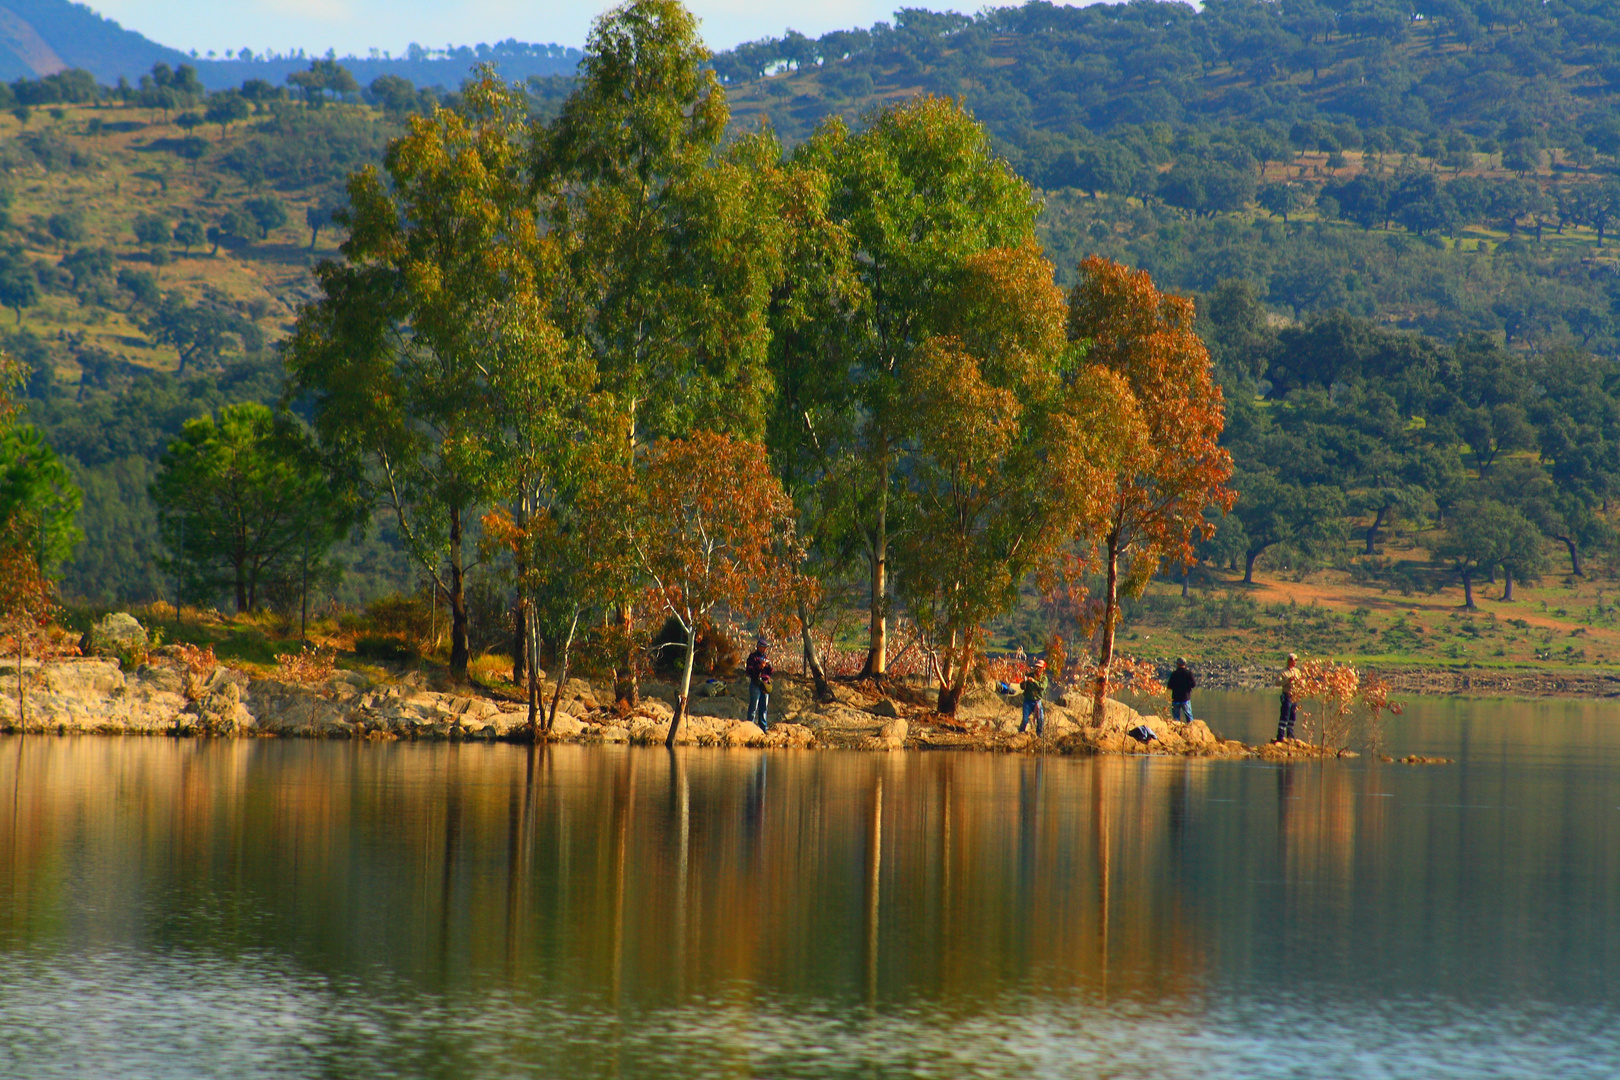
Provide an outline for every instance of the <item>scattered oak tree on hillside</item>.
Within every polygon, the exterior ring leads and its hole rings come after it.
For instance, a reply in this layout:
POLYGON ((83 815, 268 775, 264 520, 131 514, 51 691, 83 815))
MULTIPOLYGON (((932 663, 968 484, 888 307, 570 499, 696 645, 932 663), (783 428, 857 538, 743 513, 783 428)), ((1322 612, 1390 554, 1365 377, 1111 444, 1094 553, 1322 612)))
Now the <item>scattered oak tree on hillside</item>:
POLYGON ((1093 256, 1082 262, 1069 302, 1068 336, 1087 345, 1086 362, 1116 373, 1130 389, 1147 436, 1130 448, 1106 483, 1107 512, 1099 533, 1078 538, 1095 550, 1105 575, 1093 717, 1102 717, 1113 650, 1120 592, 1138 596, 1164 562, 1190 564, 1195 541, 1210 534, 1205 507, 1231 508, 1236 494, 1226 486, 1232 472, 1231 457, 1218 443, 1224 424, 1221 389, 1213 382, 1208 351, 1193 330, 1194 312, 1192 301, 1160 293, 1148 275, 1093 256))
POLYGON ((1303 485, 1279 479, 1268 470, 1234 475, 1232 485, 1238 496, 1227 517, 1216 526, 1218 532, 1225 533, 1223 548, 1241 556, 1244 564, 1244 584, 1252 586, 1254 566, 1259 557, 1275 546, 1287 544, 1313 545, 1341 538, 1346 499, 1341 489, 1327 485, 1303 485))
MULTIPOLYGON (((1431 541, 1430 554, 1436 559, 1450 564, 1458 573, 1464 589, 1464 608, 1474 611, 1473 578, 1481 572, 1492 572, 1495 568, 1517 566, 1533 574, 1538 569, 1542 539, 1532 524, 1518 511, 1493 499, 1481 498, 1460 503, 1452 512, 1447 532, 1431 541)), ((1511 599, 1512 570, 1507 568, 1504 600, 1511 599)))

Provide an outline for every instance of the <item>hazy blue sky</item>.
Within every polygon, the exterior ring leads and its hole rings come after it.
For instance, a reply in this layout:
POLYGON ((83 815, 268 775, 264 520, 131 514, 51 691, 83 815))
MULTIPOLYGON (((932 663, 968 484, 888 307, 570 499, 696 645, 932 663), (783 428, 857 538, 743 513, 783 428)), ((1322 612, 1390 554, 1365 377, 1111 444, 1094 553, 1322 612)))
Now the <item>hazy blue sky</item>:
MULTIPOLYGON (((412 41, 428 46, 468 45, 514 38, 523 41, 582 46, 592 18, 612 4, 594 0, 229 0, 89 0, 90 7, 159 43, 186 50, 287 50, 301 48, 316 54, 335 47, 339 54, 365 55, 369 48, 386 49, 397 55, 412 41)), ((700 18, 704 39, 717 50, 792 28, 814 37, 833 29, 863 26, 888 18, 900 6, 928 7, 937 10, 977 10, 981 3, 921 0, 688 0, 688 5, 700 18)))

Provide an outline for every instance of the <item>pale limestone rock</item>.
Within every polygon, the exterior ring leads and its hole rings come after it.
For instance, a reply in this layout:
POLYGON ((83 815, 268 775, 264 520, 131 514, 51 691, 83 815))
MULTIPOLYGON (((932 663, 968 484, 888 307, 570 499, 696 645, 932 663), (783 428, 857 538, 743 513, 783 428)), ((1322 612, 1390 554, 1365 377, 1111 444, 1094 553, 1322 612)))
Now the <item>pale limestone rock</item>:
POLYGON ((573 738, 585 731, 586 725, 574 716, 560 711, 552 722, 550 734, 555 738, 573 738))
POLYGON ((745 703, 733 697, 725 696, 712 698, 693 698, 688 707, 689 713, 694 716, 715 717, 730 720, 742 720, 747 712, 745 703))
POLYGON ((785 722, 773 725, 764 737, 763 745, 770 747, 809 748, 815 744, 814 734, 807 726, 785 722))
POLYGON ((764 740, 765 734, 758 726, 750 722, 740 721, 726 728, 722 737, 724 744, 728 746, 744 746, 757 745, 764 740))
POLYGON ((1204 721, 1196 719, 1185 725, 1182 734, 1187 743, 1193 746, 1204 747, 1215 747, 1217 740, 1204 721))
POLYGON ((660 699, 644 697, 636 711, 654 720, 660 722, 669 720, 673 715, 673 709, 660 699))

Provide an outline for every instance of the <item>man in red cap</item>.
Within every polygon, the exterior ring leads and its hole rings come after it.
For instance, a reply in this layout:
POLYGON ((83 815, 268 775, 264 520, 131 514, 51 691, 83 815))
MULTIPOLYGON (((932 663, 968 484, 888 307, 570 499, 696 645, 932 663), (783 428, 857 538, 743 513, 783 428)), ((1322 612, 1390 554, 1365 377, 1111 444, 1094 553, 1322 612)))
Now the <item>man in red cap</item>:
POLYGON ((1046 672, 1046 661, 1040 658, 1027 673, 1020 686, 1023 696, 1022 721, 1019 730, 1020 735, 1027 729, 1032 715, 1035 717, 1037 738, 1042 736, 1044 727, 1044 696, 1048 687, 1048 678, 1046 672))

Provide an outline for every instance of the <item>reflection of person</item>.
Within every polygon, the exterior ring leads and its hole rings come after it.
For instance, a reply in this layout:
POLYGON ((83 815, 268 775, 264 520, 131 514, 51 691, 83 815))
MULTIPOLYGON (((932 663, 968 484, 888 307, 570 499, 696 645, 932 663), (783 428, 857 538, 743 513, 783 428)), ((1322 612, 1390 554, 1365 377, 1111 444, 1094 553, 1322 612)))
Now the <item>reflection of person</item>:
POLYGON ((1044 724, 1044 704, 1043 699, 1048 686, 1045 660, 1040 658, 1026 675, 1020 685, 1022 693, 1022 720, 1019 730, 1020 735, 1027 729, 1032 714, 1036 722, 1036 733, 1038 737, 1043 734, 1044 724))
POLYGON ((761 730, 768 730, 767 715, 773 668, 767 656, 767 640, 763 634, 758 639, 754 650, 747 659, 745 669, 749 679, 749 697, 747 720, 757 724, 761 730))
POLYGON ((1297 695, 1298 681, 1301 675, 1297 662, 1297 654, 1289 653, 1287 658, 1287 662, 1278 682, 1281 688, 1279 717, 1275 741, 1295 738, 1295 724, 1297 716, 1297 695))
POLYGON ((1185 659, 1178 657, 1175 661, 1175 668, 1165 682, 1171 694, 1172 720, 1190 723, 1193 719, 1189 696, 1196 685, 1196 680, 1186 665, 1185 659))

